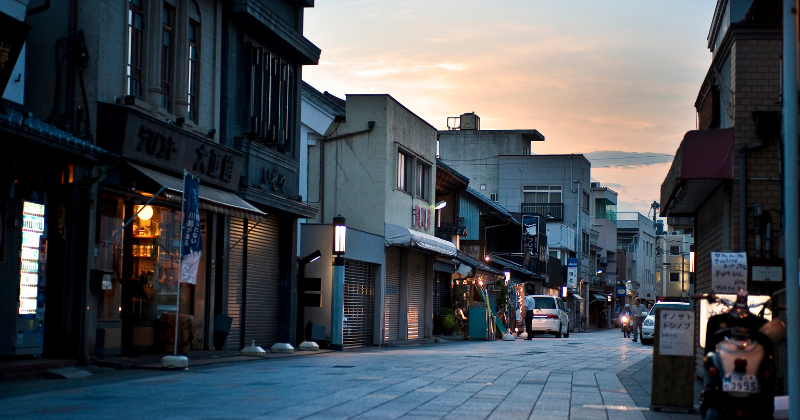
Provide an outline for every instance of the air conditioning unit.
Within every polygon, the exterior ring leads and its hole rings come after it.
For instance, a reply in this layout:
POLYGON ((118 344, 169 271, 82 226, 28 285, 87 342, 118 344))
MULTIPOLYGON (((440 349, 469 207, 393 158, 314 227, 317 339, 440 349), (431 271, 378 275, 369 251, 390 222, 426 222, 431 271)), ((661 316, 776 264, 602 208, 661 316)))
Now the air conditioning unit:
POLYGON ((461 115, 460 120, 460 130, 480 130, 480 118, 474 113, 466 113, 461 115))
POLYGON ((498 198, 497 193, 490 193, 490 200, 494 202, 498 202, 498 198))

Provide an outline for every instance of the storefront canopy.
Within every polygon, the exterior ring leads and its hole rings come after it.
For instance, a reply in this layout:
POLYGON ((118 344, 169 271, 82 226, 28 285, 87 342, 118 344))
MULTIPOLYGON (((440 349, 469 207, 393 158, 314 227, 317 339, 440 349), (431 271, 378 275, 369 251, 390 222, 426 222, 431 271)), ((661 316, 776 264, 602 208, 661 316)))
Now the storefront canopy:
POLYGON ((385 223, 385 245, 390 246, 395 245, 420 248, 440 254, 450 256, 454 256, 459 252, 453 243, 424 233, 415 231, 404 227, 388 223, 385 223))
POLYGON ((693 130, 686 133, 682 142, 676 153, 671 167, 661 187, 661 209, 660 216, 667 217, 693 216, 696 210, 718 186, 723 181, 733 179, 733 160, 734 128, 726 129, 693 130))
MULTIPOLYGON (((253 221, 259 222, 266 221, 267 214, 247 202, 233 193, 205 185, 201 183, 199 193, 201 209, 236 217, 246 218, 253 221)), ((158 184, 169 190, 180 193, 183 193, 183 180, 177 177, 131 163, 129 165, 158 184)))

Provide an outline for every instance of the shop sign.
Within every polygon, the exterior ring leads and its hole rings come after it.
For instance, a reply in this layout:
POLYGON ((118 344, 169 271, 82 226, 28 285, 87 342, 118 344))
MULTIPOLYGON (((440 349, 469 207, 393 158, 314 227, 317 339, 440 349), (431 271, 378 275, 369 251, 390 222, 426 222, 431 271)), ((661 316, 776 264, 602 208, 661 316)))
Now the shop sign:
POLYGON ((426 229, 430 229, 431 210, 426 208, 415 205, 412 209, 412 226, 420 227, 426 229))
POLYGON ((731 253, 711 252, 712 274, 712 291, 715 293, 737 293, 740 288, 747 289, 747 258, 746 253, 731 253))
POLYGON ((568 258, 567 265, 568 269, 567 274, 567 287, 573 289, 577 287, 577 258, 568 258))
POLYGON ((98 146, 136 161, 162 168, 167 171, 186 170, 204 183, 224 187, 231 190, 237 190, 243 162, 243 153, 191 134, 184 129, 173 126, 142 114, 130 107, 100 103, 98 107, 98 146))
POLYGON ((694 316, 692 311, 684 310, 661 309, 659 312, 658 324, 659 322, 659 355, 666 356, 694 356, 694 316))
POLYGON ((538 218, 533 215, 522 215, 522 249, 523 253, 529 253, 534 255, 534 257, 538 257, 537 250, 538 218))
MULTIPOLYGON (((31 27, 25 23, 13 18, 5 13, 0 12, 0 95, 4 92, 13 74, 15 66, 23 47, 29 31, 31 27)), ((2 106, 2 101, 0 101, 0 109, 2 106)))

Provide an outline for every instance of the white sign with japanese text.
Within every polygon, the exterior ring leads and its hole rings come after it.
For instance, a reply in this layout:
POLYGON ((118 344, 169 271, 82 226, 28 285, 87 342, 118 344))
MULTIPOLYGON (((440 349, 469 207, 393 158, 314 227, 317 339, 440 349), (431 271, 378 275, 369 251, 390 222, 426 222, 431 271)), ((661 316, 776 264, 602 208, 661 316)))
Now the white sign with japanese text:
POLYGON ((731 253, 711 252, 712 274, 712 291, 717 294, 722 293, 737 293, 740 288, 747 289, 747 260, 746 253, 731 253))
POLYGON ((680 310, 661 309, 658 316, 659 342, 659 354, 670 356, 694 356, 694 315, 692 311, 680 310))

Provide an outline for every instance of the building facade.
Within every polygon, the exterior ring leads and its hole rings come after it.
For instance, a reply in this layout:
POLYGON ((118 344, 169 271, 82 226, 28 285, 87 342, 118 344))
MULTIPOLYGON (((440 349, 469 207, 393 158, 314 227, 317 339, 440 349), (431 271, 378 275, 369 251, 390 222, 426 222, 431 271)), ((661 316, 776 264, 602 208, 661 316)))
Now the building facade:
POLYGON ((655 301, 657 294, 655 263, 656 245, 656 233, 653 221, 640 213, 621 212, 617 214, 617 247, 626 251, 631 257, 632 265, 625 267, 624 276, 621 272, 618 277, 618 282, 626 287, 627 293, 626 303, 632 304, 634 298, 638 297, 647 302, 655 301))

